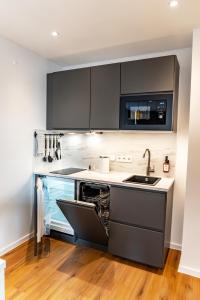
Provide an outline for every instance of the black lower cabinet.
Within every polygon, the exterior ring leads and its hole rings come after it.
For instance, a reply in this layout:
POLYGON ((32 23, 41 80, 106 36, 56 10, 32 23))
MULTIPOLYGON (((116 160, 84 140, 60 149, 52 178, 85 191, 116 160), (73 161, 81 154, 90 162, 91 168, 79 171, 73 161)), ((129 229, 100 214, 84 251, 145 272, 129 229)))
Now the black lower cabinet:
POLYGON ((111 220, 116 222, 134 225, 159 231, 163 231, 165 227, 166 199, 166 193, 163 193, 145 190, 138 189, 134 189, 119 187, 111 187, 111 211, 110 216, 111 220))
POLYGON ((157 268, 162 268, 164 267, 170 243, 171 235, 171 227, 173 195, 173 185, 168 192, 147 190, 119 186, 103 187, 95 184, 87 183, 81 184, 81 201, 73 200, 57 200, 57 204, 73 228, 75 233, 75 242, 86 242, 89 247, 93 244, 103 247, 112 254, 133 261, 157 268), (95 188, 101 192, 97 198, 101 200, 101 206, 97 205, 99 200, 95 203, 88 202, 92 194, 92 200, 96 199, 90 191, 96 192, 95 188), (108 218, 104 218, 107 215, 108 212, 108 218), (109 205, 105 200, 109 201, 109 205))
POLYGON ((158 232, 150 230, 127 225, 114 222, 110 221, 110 235, 108 248, 109 252, 115 255, 128 259, 141 263, 160 268, 164 267, 164 257, 163 253, 164 245, 164 237, 163 233, 158 232))
POLYGON ((173 185, 167 192, 151 191, 126 187, 113 186, 111 187, 110 208, 110 230, 108 246, 109 252, 112 254, 147 265, 159 268, 163 268, 165 263, 170 243, 171 235, 172 205, 173 199, 173 185))

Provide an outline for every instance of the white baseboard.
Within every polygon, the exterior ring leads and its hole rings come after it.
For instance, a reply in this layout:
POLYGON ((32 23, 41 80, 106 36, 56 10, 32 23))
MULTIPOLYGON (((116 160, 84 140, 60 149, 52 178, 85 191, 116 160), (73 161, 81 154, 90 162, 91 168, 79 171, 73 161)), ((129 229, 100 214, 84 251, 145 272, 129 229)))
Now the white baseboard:
POLYGON ((33 237, 33 233, 30 233, 22 237, 16 241, 13 242, 4 247, 0 248, 0 256, 2 256, 14 249, 18 246, 22 244, 27 241, 33 237))
POLYGON ((178 272, 182 273, 195 277, 200 278, 200 270, 198 269, 193 268, 182 265, 179 265, 179 267, 178 272))
POLYGON ((181 251, 182 249, 182 245, 180 244, 171 242, 170 245, 170 249, 178 250, 181 251))

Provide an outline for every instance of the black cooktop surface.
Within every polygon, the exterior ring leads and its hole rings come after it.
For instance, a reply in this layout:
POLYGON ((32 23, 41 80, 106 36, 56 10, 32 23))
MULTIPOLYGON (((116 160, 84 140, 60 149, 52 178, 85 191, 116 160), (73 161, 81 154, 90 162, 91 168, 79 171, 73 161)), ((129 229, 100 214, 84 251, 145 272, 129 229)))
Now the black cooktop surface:
POLYGON ((50 173, 55 174, 64 175, 68 175, 80 172, 85 170, 87 169, 75 168, 65 168, 67 169, 63 169, 55 171, 50 172, 50 173))

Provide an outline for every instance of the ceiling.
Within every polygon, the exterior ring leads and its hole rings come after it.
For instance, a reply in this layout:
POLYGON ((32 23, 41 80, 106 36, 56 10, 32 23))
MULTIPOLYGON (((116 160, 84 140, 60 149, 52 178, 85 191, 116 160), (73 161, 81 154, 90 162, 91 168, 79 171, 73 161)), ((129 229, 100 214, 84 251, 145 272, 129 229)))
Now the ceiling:
POLYGON ((147 53, 157 51, 186 47, 191 46, 192 34, 192 29, 200 26, 200 0, 179 0, 179 6, 173 9, 169 7, 168 0, 0 0, 0 35, 13 41, 37 53, 62 65, 67 65, 85 63, 93 61, 147 53), (54 38, 50 35, 52 31, 57 31, 61 34, 58 38, 54 38))

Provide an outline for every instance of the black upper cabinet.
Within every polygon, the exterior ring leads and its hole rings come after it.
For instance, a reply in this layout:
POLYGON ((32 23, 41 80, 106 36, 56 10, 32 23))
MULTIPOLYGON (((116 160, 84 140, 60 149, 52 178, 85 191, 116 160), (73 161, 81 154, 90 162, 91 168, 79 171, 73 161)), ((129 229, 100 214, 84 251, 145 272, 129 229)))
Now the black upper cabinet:
POLYGON ((47 79, 47 129, 89 129, 90 105, 90 68, 82 68, 84 69, 79 69, 59 72, 48 74, 47 79))
POLYGON ((145 93, 156 92, 160 92, 173 91, 175 88, 175 72, 178 72, 178 64, 177 57, 173 55, 167 56, 148 59, 126 62, 121 64, 121 94, 145 93))
POLYGON ((119 117, 120 95, 120 64, 109 64, 111 65, 106 65, 94 67, 91 68, 91 108, 90 125, 91 129, 119 129, 119 117))
POLYGON ((172 112, 171 115, 172 124, 171 128, 176 131, 176 123, 178 96, 179 68, 177 56, 168 56, 128 62, 120 64, 114 64, 98 66, 90 68, 85 68, 52 73, 47 75, 47 129, 86 130, 92 129, 97 130, 119 130, 120 106, 120 93, 122 96, 133 94, 171 92, 173 96, 172 112))

